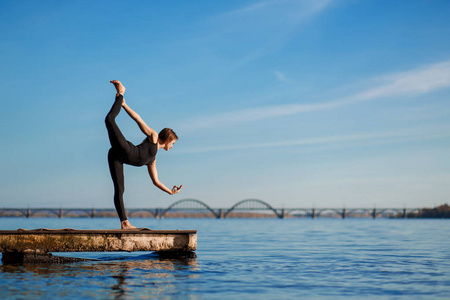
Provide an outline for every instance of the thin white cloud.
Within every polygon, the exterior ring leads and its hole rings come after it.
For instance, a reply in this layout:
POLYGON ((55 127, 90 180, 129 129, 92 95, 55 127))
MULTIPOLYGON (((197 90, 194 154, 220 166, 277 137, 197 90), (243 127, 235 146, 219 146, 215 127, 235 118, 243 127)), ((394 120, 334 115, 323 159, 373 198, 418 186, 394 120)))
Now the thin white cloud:
MULTIPOLYGON (((215 17, 214 20, 215 27, 214 34, 220 36, 223 42, 225 36, 232 35, 234 42, 238 37, 246 41, 250 41, 253 46, 245 49, 240 48, 240 57, 232 67, 232 69, 236 69, 270 54, 278 50, 288 43, 295 35, 299 27, 307 21, 318 16, 332 4, 334 0, 265 0, 226 13, 215 17)), ((238 47, 242 47, 241 43, 238 47)))
POLYGON ((287 12, 293 12, 293 8, 298 9, 295 15, 303 17, 324 9, 335 0, 305 0, 301 1, 297 0, 268 0, 264 1, 260 1, 242 8, 237 9, 229 12, 224 15, 231 16, 237 16, 242 15, 246 17, 254 15, 259 15, 264 14, 271 13, 275 10, 282 9, 287 9, 287 12))
POLYGON ((283 73, 279 71, 274 71, 276 78, 281 82, 289 82, 289 80, 284 73, 283 73))
POLYGON ((390 97, 395 96, 409 96, 422 94, 435 91, 439 89, 450 87, 450 61, 442 62, 422 67, 406 72, 391 74, 377 78, 375 81, 382 81, 378 85, 355 94, 339 99, 322 103, 300 104, 289 104, 259 107, 248 109, 229 112, 200 118, 186 122, 185 130, 189 130, 219 126, 228 126, 232 124, 261 120, 265 119, 311 112, 329 110, 361 102, 390 97))
POLYGON ((261 10, 268 6, 271 6, 275 4, 280 1, 262 1, 247 6, 227 13, 228 15, 232 15, 247 14, 256 12, 261 10))
POLYGON ((442 127, 417 128, 413 128, 379 132, 333 136, 314 138, 299 139, 287 141, 274 141, 263 143, 256 143, 229 145, 221 145, 210 147, 206 147, 186 149, 179 149, 178 153, 202 153, 216 151, 223 151, 249 149, 256 149, 280 147, 303 146, 327 145, 344 143, 348 146, 349 142, 353 142, 352 146, 356 143, 368 142, 380 144, 400 143, 401 142, 448 138, 450 137, 450 126, 440 126, 442 127))
POLYGON ((380 79, 387 81, 387 83, 358 94, 356 97, 361 100, 368 100, 376 98, 403 95, 410 95, 421 94, 450 86, 450 60, 422 67, 416 70, 388 75, 380 79))

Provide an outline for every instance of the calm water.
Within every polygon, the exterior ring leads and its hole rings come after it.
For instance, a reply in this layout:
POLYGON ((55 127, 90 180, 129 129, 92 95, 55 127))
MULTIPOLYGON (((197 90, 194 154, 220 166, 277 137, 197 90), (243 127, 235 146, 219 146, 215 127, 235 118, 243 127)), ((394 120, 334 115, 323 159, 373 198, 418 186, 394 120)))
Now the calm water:
MULTIPOLYGON (((196 259, 175 260, 160 260, 153 254, 144 252, 128 253, 80 253, 65 255, 101 259, 101 261, 59 265, 0 265, 0 298, 32 299, 77 298, 130 299, 148 298, 177 299, 289 299, 300 298, 311 299, 362 298, 387 299, 450 299, 450 220, 330 219, 227 219, 223 220, 209 219, 131 219, 133 225, 155 229, 198 229, 198 247, 196 259)), ((37 228, 111 229, 117 227, 118 221, 114 219, 48 219, 0 218, 0 229, 37 228)))

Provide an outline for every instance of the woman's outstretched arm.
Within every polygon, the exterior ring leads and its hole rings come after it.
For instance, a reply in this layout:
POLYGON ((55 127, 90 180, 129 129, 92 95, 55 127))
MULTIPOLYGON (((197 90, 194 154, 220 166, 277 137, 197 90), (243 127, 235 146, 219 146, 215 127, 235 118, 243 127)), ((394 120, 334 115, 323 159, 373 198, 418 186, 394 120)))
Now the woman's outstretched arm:
POLYGON ((178 186, 180 187, 175 186, 171 189, 173 190, 168 189, 164 184, 159 181, 156 167, 156 163, 155 161, 148 165, 148 168, 149 174, 152 180, 153 184, 163 191, 166 192, 171 195, 177 194, 181 189, 182 187, 182 185, 178 186))
POLYGON ((151 138, 152 142, 155 143, 157 142, 158 135, 156 131, 149 127, 142 119, 139 115, 126 104, 125 100, 123 100, 122 106, 130 117, 137 123, 142 132, 146 135, 151 138))

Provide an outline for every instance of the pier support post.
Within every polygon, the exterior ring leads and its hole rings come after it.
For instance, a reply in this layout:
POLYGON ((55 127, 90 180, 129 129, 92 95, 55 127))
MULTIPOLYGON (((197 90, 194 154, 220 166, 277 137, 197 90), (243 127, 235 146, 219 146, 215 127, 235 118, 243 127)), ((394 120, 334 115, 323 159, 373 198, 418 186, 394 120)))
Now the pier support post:
POLYGON ((342 212, 342 219, 346 219, 347 215, 346 213, 346 209, 344 208, 342 212))

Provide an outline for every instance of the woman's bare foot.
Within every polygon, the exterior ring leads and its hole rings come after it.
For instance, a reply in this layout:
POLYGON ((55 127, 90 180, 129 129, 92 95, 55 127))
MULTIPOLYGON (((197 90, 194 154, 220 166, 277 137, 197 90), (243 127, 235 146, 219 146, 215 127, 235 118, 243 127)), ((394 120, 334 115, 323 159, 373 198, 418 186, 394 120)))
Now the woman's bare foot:
POLYGON ((121 229, 132 229, 136 228, 135 226, 131 225, 129 221, 127 220, 125 220, 121 222, 121 229))
POLYGON ((109 82, 111 83, 115 86, 117 93, 117 95, 121 94, 122 95, 124 94, 126 89, 122 84, 120 81, 116 80, 113 80, 109 82))

